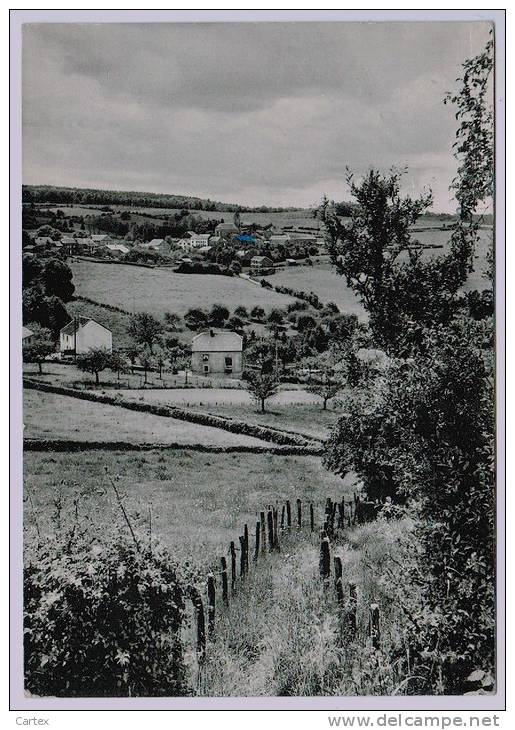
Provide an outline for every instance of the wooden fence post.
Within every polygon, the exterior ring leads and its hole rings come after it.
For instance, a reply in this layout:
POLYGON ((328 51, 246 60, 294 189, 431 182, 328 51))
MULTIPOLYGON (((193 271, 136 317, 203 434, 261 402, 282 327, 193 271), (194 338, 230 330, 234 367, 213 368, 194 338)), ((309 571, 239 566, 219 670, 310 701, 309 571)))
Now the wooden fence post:
POLYGON ((254 560, 257 561, 259 555, 260 545, 260 541, 261 525, 260 521, 256 521, 255 545, 255 547, 254 560))
POLYGON ((260 514, 261 532, 261 552, 264 553, 266 552, 266 535, 265 516, 265 512, 261 510, 260 514))
POLYGON ((332 534, 331 525, 332 505, 332 501, 329 496, 326 500, 325 511, 325 528, 328 535, 331 536, 332 534))
POLYGON ((320 561, 319 565, 321 578, 324 580, 328 580, 330 573, 330 551, 329 538, 325 537, 321 540, 320 553, 320 561))
POLYGON ((334 558, 335 584, 335 589, 339 605, 343 608, 344 602, 344 596, 342 578, 342 562, 340 557, 336 556, 334 558))
POLYGON ((281 513, 281 530, 282 532, 285 528, 285 506, 283 503, 281 513))
POLYGON ((314 532, 314 508, 313 503, 310 503, 310 526, 311 532, 314 532))
POLYGON ((205 620, 203 603, 199 591, 191 585, 189 589, 189 594, 196 612, 197 634, 197 659, 200 665, 202 664, 205 658, 206 648, 206 643, 205 620))
POLYGON ((222 599, 224 604, 228 605, 229 601, 228 594, 228 583, 227 566, 227 562, 225 557, 221 557, 221 566, 222 588, 222 599))
POLYGON ((274 538, 274 549, 280 553, 279 535, 278 528, 278 509, 273 507, 273 516, 274 538))
POLYGON ((268 530, 268 544, 269 550, 271 553, 274 549, 274 534, 273 515, 271 510, 268 510, 267 516, 268 530))
POLYGON ((236 582, 236 553, 235 544, 232 540, 230 544, 231 564, 231 588, 233 592, 235 590, 236 582))
POLYGON ((216 602, 215 581, 214 577, 212 573, 209 573, 207 579, 208 608, 208 631, 209 637, 213 637, 215 626, 215 608, 216 602))
POLYGON ((291 529, 292 524, 291 513, 291 505, 289 500, 287 500, 286 503, 287 524, 287 529, 291 529))
POLYGON ((372 640, 372 645, 374 649, 380 649, 380 615, 378 603, 374 603, 370 605, 369 616, 369 635, 372 640))
POLYGON ((348 611, 348 626, 349 632, 352 638, 354 638, 356 634, 357 630, 357 593, 356 584, 353 583, 349 583, 349 589, 350 595, 348 611))
POLYGON ((345 502, 343 497, 341 501, 338 505, 338 513, 339 511, 338 520, 338 528, 343 529, 345 525, 345 502))
POLYGON ((248 573, 249 571, 249 535, 248 526, 246 523, 244 526, 244 554, 245 568, 245 572, 248 573))
POLYGON ((302 525, 302 503, 300 499, 298 497, 297 502, 297 521, 298 529, 301 529, 302 525))
POLYGON ((245 575, 245 540, 244 536, 239 536, 240 550, 240 576, 242 579, 245 575))

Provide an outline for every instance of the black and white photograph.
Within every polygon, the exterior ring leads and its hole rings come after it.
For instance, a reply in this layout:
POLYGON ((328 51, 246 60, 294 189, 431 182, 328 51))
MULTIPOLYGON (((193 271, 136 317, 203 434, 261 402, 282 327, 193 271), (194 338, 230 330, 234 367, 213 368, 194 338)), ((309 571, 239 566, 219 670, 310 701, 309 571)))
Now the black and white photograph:
POLYGON ((23 683, 25 698, 323 698, 496 697, 499 690, 497 559, 499 494, 496 437, 498 307, 496 270, 502 265, 496 235, 496 23, 471 17, 467 20, 350 22, 25 22, 21 30, 22 185, 20 242, 23 475, 23 683))

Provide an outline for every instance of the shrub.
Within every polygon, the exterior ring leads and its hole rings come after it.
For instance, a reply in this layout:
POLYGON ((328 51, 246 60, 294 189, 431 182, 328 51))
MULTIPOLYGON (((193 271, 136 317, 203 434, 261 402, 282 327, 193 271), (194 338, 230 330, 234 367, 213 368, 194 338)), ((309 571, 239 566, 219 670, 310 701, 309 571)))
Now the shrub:
POLYGON ((166 553, 146 550, 118 532, 111 538, 101 540, 73 529, 59 537, 45 541, 26 557, 24 573, 24 644, 26 689, 39 696, 178 696, 186 694, 185 672, 179 635, 184 610, 184 606, 174 564, 166 553))

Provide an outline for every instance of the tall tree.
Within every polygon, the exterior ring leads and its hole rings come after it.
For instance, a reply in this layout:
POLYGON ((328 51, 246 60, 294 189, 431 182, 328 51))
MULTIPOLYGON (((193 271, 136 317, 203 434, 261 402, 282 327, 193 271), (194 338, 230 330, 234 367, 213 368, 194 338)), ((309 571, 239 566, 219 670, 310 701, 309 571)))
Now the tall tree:
POLYGON ((265 413, 265 405, 267 400, 278 392, 280 381, 278 374, 275 370, 266 373, 252 370, 247 370, 244 375, 246 387, 254 399, 260 406, 261 412, 265 413))
POLYGON ((376 344, 392 355, 408 355, 417 349, 421 328, 449 323, 458 308, 458 294, 469 273, 473 246, 469 237, 458 231, 452 236, 448 253, 425 261, 420 251, 412 249, 410 227, 432 202, 430 192, 415 199, 400 194, 401 173, 393 171, 386 176, 371 169, 358 184, 351 173, 347 177, 351 193, 357 203, 348 222, 341 221, 325 200, 320 213, 328 230, 330 255, 338 273, 345 276, 348 285, 358 294, 370 316, 370 327, 376 344))
POLYGON ((152 315, 145 312, 134 314, 129 324, 128 332, 135 342, 143 346, 147 346, 152 350, 154 345, 162 335, 164 330, 162 323, 152 315))
POLYGON ((32 332, 29 343, 23 346, 23 362, 28 363, 34 363, 38 365, 40 375, 43 371, 42 366, 48 356, 55 351, 55 344, 50 330, 42 327, 36 323, 30 323, 28 327, 32 332))
POLYGON ((56 296, 64 302, 70 301, 75 291, 75 287, 72 280, 73 276, 71 269, 66 263, 58 259, 50 258, 46 263, 43 269, 41 277, 42 282, 45 292, 48 296, 56 296))
POLYGON ((81 370, 95 375, 95 381, 97 385, 100 383, 99 374, 106 369, 110 368, 112 360, 112 355, 106 348, 92 348, 86 353, 77 356, 76 363, 77 367, 81 370))

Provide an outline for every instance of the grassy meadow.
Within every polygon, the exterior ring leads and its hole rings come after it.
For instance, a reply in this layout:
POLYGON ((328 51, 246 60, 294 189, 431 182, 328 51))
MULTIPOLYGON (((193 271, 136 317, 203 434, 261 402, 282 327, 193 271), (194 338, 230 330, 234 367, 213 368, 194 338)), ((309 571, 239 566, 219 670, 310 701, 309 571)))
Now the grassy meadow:
POLYGON ((208 388, 209 389, 182 389, 131 391, 123 391, 124 396, 141 401, 183 406, 191 410, 197 410, 242 420, 251 423, 289 430, 306 435, 324 439, 328 437, 330 430, 341 413, 341 409, 337 408, 334 401, 330 401, 327 410, 322 410, 322 402, 320 398, 300 388, 282 390, 268 401, 265 413, 261 413, 249 393, 245 390, 208 388))
POLYGON ((32 390, 24 389, 23 415, 24 423, 24 437, 29 438, 52 439, 65 439, 81 441, 122 441, 130 443, 172 443, 229 446, 269 446, 270 444, 254 437, 231 433, 220 429, 147 413, 142 413, 115 406, 77 399, 72 397, 32 390))
POLYGON ((70 263, 77 295, 86 297, 98 302, 116 306, 131 312, 145 311, 161 318, 166 311, 184 315, 188 309, 195 307, 209 307, 216 302, 225 303, 233 309, 240 304, 250 309, 256 305, 261 305, 267 312, 276 307, 283 308, 293 301, 291 297, 271 292, 237 277, 191 274, 177 274, 171 271, 157 268, 153 269, 127 265, 107 264, 73 260, 70 263))
POLYGON ((345 279, 337 274, 332 268, 330 264, 322 264, 313 266, 298 266, 288 267, 279 270, 271 276, 265 277, 273 286, 283 286, 308 292, 314 292, 323 303, 334 302, 344 314, 356 314, 362 321, 366 321, 367 315, 363 306, 354 292, 345 284, 345 279))
POLYGON ((149 509, 152 515, 152 534, 171 550, 179 561, 185 560, 204 568, 226 552, 230 541, 237 539, 245 522, 254 527, 257 512, 278 500, 313 500, 319 504, 321 518, 323 502, 327 496, 340 497, 352 494, 353 480, 350 475, 344 480, 326 471, 317 457, 258 454, 219 454, 177 450, 161 451, 144 452, 91 451, 80 453, 58 453, 26 452, 24 456, 26 540, 37 538, 35 514, 40 536, 55 531, 52 515, 55 511, 54 501, 60 492, 70 510, 73 498, 80 494, 79 514, 82 520, 90 519, 107 530, 115 522, 123 521, 107 476, 116 478, 127 509, 133 516, 140 535, 146 536, 149 526, 149 509))

